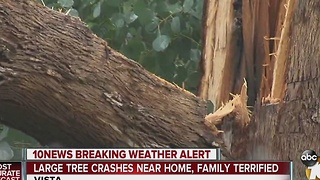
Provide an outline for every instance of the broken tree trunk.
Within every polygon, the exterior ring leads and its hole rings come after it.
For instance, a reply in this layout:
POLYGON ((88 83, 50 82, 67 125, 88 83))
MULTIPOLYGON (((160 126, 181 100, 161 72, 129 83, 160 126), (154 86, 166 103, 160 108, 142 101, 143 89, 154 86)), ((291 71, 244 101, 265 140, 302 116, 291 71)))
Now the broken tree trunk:
POLYGON ((238 93, 243 82, 244 75, 242 77, 238 74, 242 71, 238 68, 241 56, 239 44, 241 46, 241 22, 235 22, 235 18, 240 10, 236 3, 240 0, 237 0, 234 5, 234 0, 206 0, 204 6, 203 43, 204 47, 202 51, 201 66, 203 73, 199 87, 199 95, 201 98, 211 100, 216 110, 221 104, 228 101, 230 97, 230 92, 234 92, 236 81, 241 80, 241 84, 236 88, 238 93))
MULTIPOLYGON (((246 157, 247 151, 245 144, 248 144, 250 124, 248 122, 250 112, 246 106, 254 107, 256 99, 270 95, 273 78, 274 57, 271 52, 277 46, 277 41, 274 35, 281 35, 281 27, 285 10, 284 5, 284 0, 279 1, 271 0, 266 1, 264 0, 251 1, 247 0, 227 0, 223 1, 215 0, 207 0, 205 6, 204 18, 203 39, 205 46, 203 50, 201 64, 203 72, 203 76, 200 85, 200 97, 210 100, 215 105, 215 109, 218 109, 213 116, 207 116, 206 124, 214 124, 215 128, 221 120, 221 117, 231 113, 235 116, 240 113, 243 117, 238 124, 230 123, 228 125, 218 126, 225 132, 220 134, 219 129, 213 129, 216 135, 221 134, 223 139, 219 142, 228 142, 224 145, 231 153, 233 158, 237 159, 246 157), (233 94, 240 94, 241 97, 232 95, 233 94), (246 82, 243 87, 244 78, 246 82), (222 105, 228 102, 227 106, 222 105), (229 101, 230 97, 234 99, 229 101), (244 87, 247 90, 243 91, 244 87)), ((239 116, 231 118, 231 122, 235 120, 239 122, 239 116)), ((288 37, 283 37, 284 41, 288 37)))
MULTIPOLYGON (((261 0, 253 1, 243 0, 242 4, 243 40, 243 58, 240 63, 252 62, 247 65, 244 73, 249 75, 253 72, 260 73, 261 78, 257 85, 252 88, 253 80, 248 85, 248 89, 256 89, 260 93, 252 96, 258 96, 250 123, 246 123, 242 118, 243 126, 234 126, 231 122, 238 119, 239 115, 244 108, 243 104, 246 100, 246 94, 241 93, 216 111, 206 117, 206 124, 220 125, 221 129, 213 128, 218 134, 222 134, 226 148, 234 159, 261 160, 294 160, 294 179, 305 179, 305 167, 300 160, 301 153, 308 148, 320 153, 319 145, 320 137, 319 133, 320 127, 319 91, 320 47, 320 33, 318 29, 320 25, 320 3, 316 0, 291 0, 279 1, 271 0, 265 1, 261 0)), ((225 28, 229 26, 220 26, 223 31, 228 32, 225 28)), ((251 79, 260 76, 255 73, 254 77, 246 77, 251 79)), ((245 111, 242 115, 249 114, 245 111)), ((206 59, 213 61, 218 59, 206 59)), ((227 17, 216 17, 222 19, 227 17)), ((225 89, 218 89, 224 92, 225 89)), ((213 5, 212 9, 217 8, 213 5)), ((238 76, 242 76, 241 72, 238 76)), ((208 82, 214 84, 216 82, 208 82)))
POLYGON ((285 38, 283 43, 280 40, 277 58, 282 58, 279 64, 275 63, 275 70, 274 78, 282 78, 275 81, 279 84, 272 89, 273 93, 271 97, 283 99, 278 104, 270 103, 255 110, 255 128, 252 129, 251 146, 248 150, 251 151, 251 158, 289 160, 294 160, 295 179, 305 179, 305 166, 301 163, 300 158, 303 151, 307 149, 312 149, 320 153, 318 142, 320 141, 319 129, 320 131, 319 98, 320 92, 319 81, 320 33, 318 29, 320 26, 319 15, 320 17, 320 5, 318 0, 307 0, 303 1, 295 0, 288 0, 285 7, 287 11, 280 39, 285 38), (265 151, 260 151, 257 149, 265 149, 265 151), (264 145, 261 140, 265 141, 264 145))
POLYGON ((203 147, 211 147, 212 136, 208 128, 203 123, 206 112, 206 102, 199 99, 192 94, 163 80, 148 72, 144 68, 108 47, 106 42, 94 35, 79 19, 51 10, 32 1, 17 1, 5 0, 0 2, 0 109, 1 123, 20 130, 32 136, 43 144, 57 142, 62 144, 66 147, 203 147))

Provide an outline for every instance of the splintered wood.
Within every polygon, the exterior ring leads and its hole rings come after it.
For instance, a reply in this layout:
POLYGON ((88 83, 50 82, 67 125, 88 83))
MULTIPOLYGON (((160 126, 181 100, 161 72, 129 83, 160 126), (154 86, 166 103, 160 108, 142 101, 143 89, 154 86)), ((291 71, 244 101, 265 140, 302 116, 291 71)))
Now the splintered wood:
POLYGON ((283 99, 286 87, 285 79, 287 70, 287 62, 289 57, 290 43, 291 26, 294 12, 294 9, 296 1, 294 0, 288 0, 287 3, 284 8, 285 8, 286 12, 282 30, 279 44, 278 49, 276 55, 276 60, 274 69, 272 86, 271 95, 270 99, 278 99, 282 100, 283 99))
POLYGON ((216 136, 224 132, 220 130, 215 126, 222 123, 222 119, 227 116, 230 115, 234 118, 235 122, 236 123, 243 127, 247 126, 249 124, 251 112, 248 110, 247 105, 248 96, 247 95, 247 84, 245 81, 241 89, 240 95, 232 95, 233 99, 229 101, 225 104, 220 107, 216 112, 212 113, 211 113, 205 117, 205 124, 211 129, 213 134, 216 136))
MULTIPOLYGON (((203 71, 199 87, 199 98, 211 100, 215 107, 220 107, 222 102, 226 102, 229 98, 229 93, 234 92, 233 88, 236 82, 235 77, 238 77, 237 71, 233 71, 236 69, 241 56, 238 43, 241 35, 240 30, 235 27, 236 12, 234 6, 234 0, 211 0, 209 1, 205 1, 204 19, 205 21, 203 29, 204 38, 203 42, 204 46, 202 53, 202 59, 199 65, 202 67, 203 71)), ((240 89, 240 86, 236 86, 240 89)))

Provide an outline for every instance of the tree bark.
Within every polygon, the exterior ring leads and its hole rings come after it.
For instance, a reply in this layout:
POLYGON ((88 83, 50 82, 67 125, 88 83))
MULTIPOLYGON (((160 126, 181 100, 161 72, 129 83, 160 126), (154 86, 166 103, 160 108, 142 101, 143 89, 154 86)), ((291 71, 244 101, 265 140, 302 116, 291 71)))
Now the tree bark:
POLYGON ((249 149, 253 159, 265 159, 294 160, 294 179, 305 179, 305 166, 301 163, 300 158, 303 151, 307 149, 312 149, 320 153, 318 143, 320 139, 319 131, 320 129, 319 102, 319 79, 320 33, 318 29, 320 25, 319 19, 320 13, 320 3, 316 0, 307 0, 303 1, 293 0, 289 0, 287 7, 289 11, 292 4, 293 15, 289 25, 289 32, 288 43, 286 48, 288 53, 282 61, 285 61, 285 95, 282 102, 275 104, 270 104, 259 107, 255 110, 255 128, 252 129, 251 146, 249 149))
POLYGON ((1 123, 20 130, 36 138, 40 143, 45 144, 58 142, 67 147, 210 147, 213 140, 210 130, 203 124, 206 113, 206 102, 199 99, 194 95, 153 75, 133 61, 128 59, 107 46, 106 42, 94 35, 79 19, 51 10, 32 1, 20 1, 3 0, 0 5, 0 109, 1 123))
MULTIPOLYGON (((308 148, 320 153, 318 145, 320 138, 319 132, 320 128, 319 103, 319 81, 320 33, 318 29, 320 25, 320 3, 316 0, 308 0, 302 1, 294 0, 276 1, 272 0, 266 1, 261 0, 253 1, 242 0, 243 46, 241 64, 247 64, 244 73, 237 74, 240 76, 246 75, 247 79, 252 78, 248 83, 248 96, 257 97, 251 121, 246 126, 234 126, 228 122, 237 120, 236 114, 240 112, 235 104, 239 97, 235 97, 216 112, 206 117, 207 122, 217 124, 222 122, 221 128, 226 148, 235 159, 258 160, 294 160, 294 179, 306 179, 305 167, 300 160, 301 153, 308 148), (260 82, 253 79, 258 77, 260 82), (254 90, 260 94, 253 93, 254 90)), ((220 26, 220 31, 227 31, 228 26, 220 26)), ((231 19, 233 17, 217 17, 216 21, 227 18, 231 19)), ((220 82, 212 82, 207 83, 216 84, 220 82)), ((211 89, 202 91, 207 93, 211 89)), ((217 8, 214 5, 211 9, 217 8)), ((219 39, 218 36, 212 39, 219 39)), ((213 61, 218 59, 209 59, 213 61)))

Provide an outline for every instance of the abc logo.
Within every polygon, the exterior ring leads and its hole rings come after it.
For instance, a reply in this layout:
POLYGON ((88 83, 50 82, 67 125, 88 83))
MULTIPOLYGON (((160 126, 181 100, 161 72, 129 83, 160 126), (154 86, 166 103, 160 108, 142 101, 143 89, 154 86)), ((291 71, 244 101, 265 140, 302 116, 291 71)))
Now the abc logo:
POLYGON ((315 165, 317 163, 318 157, 316 153, 314 152, 316 151, 310 150, 305 150, 302 154, 300 158, 303 164, 307 166, 308 167, 315 165))

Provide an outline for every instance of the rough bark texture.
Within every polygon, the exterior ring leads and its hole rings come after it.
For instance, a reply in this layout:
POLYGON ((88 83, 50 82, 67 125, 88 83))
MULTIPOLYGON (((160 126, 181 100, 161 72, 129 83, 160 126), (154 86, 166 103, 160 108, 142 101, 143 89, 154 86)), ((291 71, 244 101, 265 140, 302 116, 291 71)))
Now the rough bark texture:
POLYGON ((320 82, 319 77, 320 37, 320 33, 318 29, 320 26, 319 16, 320 18, 320 3, 316 0, 308 0, 300 1, 296 0, 296 4, 290 30, 289 58, 287 62, 286 79, 286 91, 284 101, 277 104, 270 104, 262 106, 258 104, 255 110, 255 118, 253 118, 254 126, 251 130, 251 147, 248 152, 249 159, 269 159, 290 160, 294 160, 294 180, 306 179, 305 174, 305 166, 301 163, 300 158, 302 152, 307 149, 312 149, 319 153, 320 130, 319 99, 320 92, 319 87, 320 82))
POLYGON ((32 1, 19 1, 3 0, 0 5, 0 114, 2 123, 20 130, 32 136, 43 144, 58 142, 67 147, 148 147, 164 146, 175 147, 210 147, 213 139, 208 129, 203 123, 206 112, 206 103, 190 93, 159 78, 148 72, 139 65, 116 52, 107 46, 106 42, 92 34, 89 29, 76 18, 51 10, 32 1))
MULTIPOLYGON (((246 68, 238 67, 245 71, 236 75, 241 77, 245 73, 248 80, 248 95, 252 102, 252 97, 258 97, 252 117, 250 123, 246 126, 241 127, 234 123, 229 123, 235 120, 237 115, 231 113, 222 118, 218 111, 211 116, 220 118, 216 123, 221 122, 220 128, 223 132, 226 148, 234 159, 289 160, 294 160, 294 179, 306 179, 305 167, 300 160, 301 153, 307 149, 312 149, 319 153, 320 129, 319 92, 320 38, 320 33, 318 29, 320 25, 320 3, 316 0, 308 0, 300 1, 296 0, 270 1, 259 0, 255 1, 242 0, 243 44, 243 58, 239 64, 246 64, 246 68), (262 98, 270 95, 273 90, 271 98, 263 99, 262 98), (272 98, 280 98, 276 100, 272 98)), ((219 27, 228 32, 227 26, 223 26, 219 27)), ((228 102, 221 111, 230 106, 228 102)), ((217 19, 226 17, 217 17, 217 19)), ((210 115, 206 117, 210 119, 210 115)))

